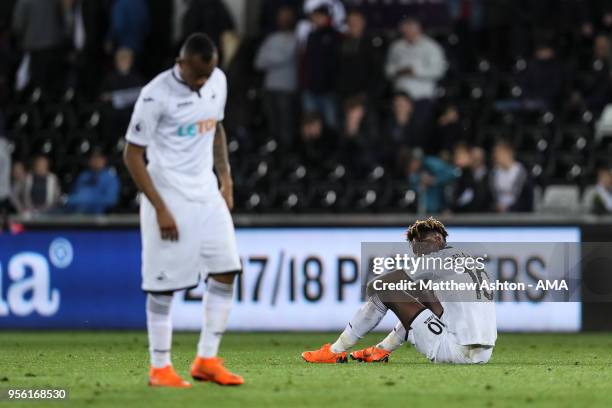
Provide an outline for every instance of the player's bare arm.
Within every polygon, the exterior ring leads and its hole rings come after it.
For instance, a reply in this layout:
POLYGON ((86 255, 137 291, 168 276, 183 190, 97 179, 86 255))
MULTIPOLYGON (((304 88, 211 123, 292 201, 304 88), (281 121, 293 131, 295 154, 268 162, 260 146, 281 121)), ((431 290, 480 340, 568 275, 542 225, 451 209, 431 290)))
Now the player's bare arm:
POLYGON ((213 147, 214 165, 220 184, 220 191, 229 209, 233 210, 233 182, 230 167, 226 133, 223 124, 218 122, 216 129, 215 137, 213 147))
POLYGON ((124 162, 129 171, 132 178, 137 186, 145 195, 149 200, 155 209, 162 239, 165 240, 177 241, 179 237, 178 230, 175 219, 166 206, 162 198, 155 187, 147 169, 144 157, 146 148, 132 143, 128 142, 124 150, 124 162))

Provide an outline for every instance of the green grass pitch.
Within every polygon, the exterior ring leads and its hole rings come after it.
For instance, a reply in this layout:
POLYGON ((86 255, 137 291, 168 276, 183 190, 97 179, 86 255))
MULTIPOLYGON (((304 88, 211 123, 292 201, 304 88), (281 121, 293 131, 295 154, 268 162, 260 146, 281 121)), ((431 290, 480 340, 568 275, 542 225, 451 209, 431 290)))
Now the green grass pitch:
MULTIPOLYGON (((66 402, 0 402, 0 406, 15 407, 75 406, 90 407, 252 407, 257 406, 312 407, 462 407, 612 407, 612 334, 500 334, 492 360, 488 365, 474 366, 433 365, 407 345, 397 351, 388 364, 367 364, 355 362, 333 365, 308 365, 299 358, 303 350, 317 347, 336 336, 330 333, 231 333, 224 337, 221 353, 228 367, 245 377, 246 385, 229 389, 208 383, 195 383, 193 388, 187 390, 153 389, 146 386, 147 366, 146 334, 142 332, 5 332, 0 333, 0 389, 32 387, 67 388, 70 399, 66 402)), ((178 372, 186 376, 197 342, 196 333, 175 333, 173 359, 178 372)), ((368 346, 383 335, 375 333, 360 344, 368 346)))

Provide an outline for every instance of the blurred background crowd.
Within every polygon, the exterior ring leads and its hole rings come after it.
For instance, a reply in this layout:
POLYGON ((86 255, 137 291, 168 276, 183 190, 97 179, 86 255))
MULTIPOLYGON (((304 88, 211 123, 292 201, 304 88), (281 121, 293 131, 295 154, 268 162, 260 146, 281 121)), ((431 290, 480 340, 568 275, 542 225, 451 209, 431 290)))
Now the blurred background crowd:
POLYGON ((238 212, 404 212, 437 213, 554 211, 572 213, 612 214, 612 1, 600 0, 157 0, 1 0, 0 5, 0 206, 5 211, 24 213, 121 213, 137 211, 137 193, 121 162, 125 131, 140 88, 159 72, 172 66, 182 40, 195 31, 207 33, 218 45, 230 88, 226 117, 238 212))

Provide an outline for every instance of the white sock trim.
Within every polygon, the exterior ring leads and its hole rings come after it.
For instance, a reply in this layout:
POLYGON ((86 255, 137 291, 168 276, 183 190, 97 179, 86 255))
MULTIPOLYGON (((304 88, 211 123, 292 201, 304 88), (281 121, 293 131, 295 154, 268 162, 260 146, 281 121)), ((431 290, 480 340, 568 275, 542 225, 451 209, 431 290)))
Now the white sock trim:
POLYGON ((146 311, 147 319, 147 330, 149 342, 150 364, 156 368, 162 368, 172 363, 171 362, 172 325, 170 311, 170 307, 173 295, 148 294, 146 311))

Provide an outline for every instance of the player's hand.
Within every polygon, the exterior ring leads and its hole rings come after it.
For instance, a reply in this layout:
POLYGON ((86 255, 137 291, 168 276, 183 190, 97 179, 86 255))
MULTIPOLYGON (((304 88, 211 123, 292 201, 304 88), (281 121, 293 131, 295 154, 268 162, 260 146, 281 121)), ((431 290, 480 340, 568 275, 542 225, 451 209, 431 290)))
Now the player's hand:
POLYGON ((161 234, 162 240, 178 241, 179 237, 178 230, 175 219, 168 209, 165 207, 156 211, 157 219, 159 226, 161 234))
POLYGON ((225 201, 229 210, 232 210, 234 206, 233 190, 233 186, 232 182, 228 181, 226 181, 221 183, 220 193, 225 201))

